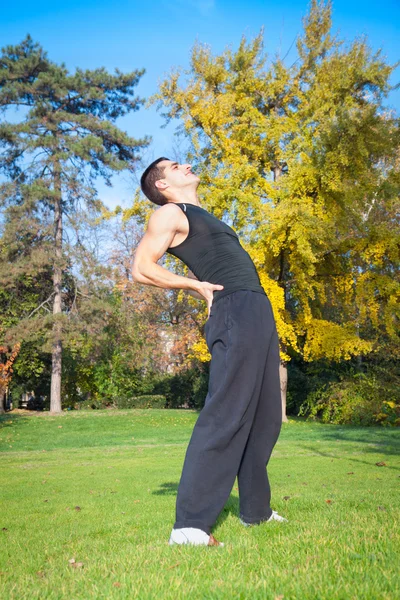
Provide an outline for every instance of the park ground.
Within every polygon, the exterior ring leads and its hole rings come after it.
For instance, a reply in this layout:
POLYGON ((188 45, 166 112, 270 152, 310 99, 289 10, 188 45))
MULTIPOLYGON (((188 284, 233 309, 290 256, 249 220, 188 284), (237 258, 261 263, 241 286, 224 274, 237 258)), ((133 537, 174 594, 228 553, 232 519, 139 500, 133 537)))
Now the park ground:
POLYGON ((41 599, 202 599, 324 600, 342 599, 383 600, 400 598, 399 563, 399 485, 400 481, 399 430, 384 428, 360 428, 310 423, 294 418, 284 425, 269 466, 273 496, 272 507, 288 519, 289 523, 268 523, 245 529, 238 520, 238 490, 236 481, 229 499, 214 528, 213 535, 226 544, 222 547, 168 546, 168 539, 175 517, 175 499, 185 452, 198 413, 190 410, 134 410, 72 411, 57 417, 49 414, 13 411, 0 418, 0 494, 0 597, 5 600, 41 599))

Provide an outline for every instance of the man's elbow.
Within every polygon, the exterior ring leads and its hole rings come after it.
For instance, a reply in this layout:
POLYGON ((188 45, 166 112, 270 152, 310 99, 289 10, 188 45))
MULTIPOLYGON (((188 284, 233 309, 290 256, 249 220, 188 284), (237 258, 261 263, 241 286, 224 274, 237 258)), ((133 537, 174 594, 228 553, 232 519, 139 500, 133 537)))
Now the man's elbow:
POLYGON ((137 267, 133 267, 132 270, 132 277, 133 281, 139 283, 143 282, 143 277, 138 268, 137 267))
POLYGON ((153 262, 145 260, 147 261, 134 262, 132 268, 132 276, 134 281, 140 283, 149 283, 149 279, 152 279, 153 262))

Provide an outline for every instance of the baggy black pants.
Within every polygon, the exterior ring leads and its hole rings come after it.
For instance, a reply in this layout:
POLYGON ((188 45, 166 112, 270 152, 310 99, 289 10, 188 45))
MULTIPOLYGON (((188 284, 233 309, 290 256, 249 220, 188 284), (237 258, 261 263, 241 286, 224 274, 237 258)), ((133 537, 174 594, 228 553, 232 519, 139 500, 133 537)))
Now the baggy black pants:
POLYGON ((279 370, 279 342, 272 308, 269 298, 261 293, 248 290, 237 290, 213 302, 205 328, 206 340, 211 356, 208 391, 204 405, 195 424, 185 458, 177 495, 175 528, 191 527, 200 528, 210 535, 211 529, 229 497, 237 475, 240 503, 240 516, 246 523, 258 523, 269 518, 272 513, 270 502, 271 493, 266 467, 281 428, 282 416, 279 370))

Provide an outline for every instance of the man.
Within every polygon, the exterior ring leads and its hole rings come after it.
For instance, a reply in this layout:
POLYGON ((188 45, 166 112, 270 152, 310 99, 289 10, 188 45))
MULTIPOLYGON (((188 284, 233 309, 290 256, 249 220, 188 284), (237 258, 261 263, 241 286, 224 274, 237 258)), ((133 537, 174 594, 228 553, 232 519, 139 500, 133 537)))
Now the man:
POLYGON ((208 307, 205 337, 211 356, 209 383, 205 404, 196 422, 186 454, 176 500, 176 520, 169 540, 169 544, 224 545, 211 535, 211 529, 230 495, 236 476, 238 480, 240 503, 240 519, 244 526, 273 520, 286 521, 270 508, 270 489, 266 467, 280 432, 282 417, 279 371, 279 344, 272 307, 262 287, 254 264, 249 255, 242 247, 234 230, 202 208, 197 196, 199 177, 193 173, 189 164, 181 164, 162 157, 148 165, 141 178, 142 191, 153 203, 162 206, 151 215, 146 232, 136 250, 132 273, 135 281, 163 288, 182 288, 195 297, 206 301, 208 307), (189 267, 189 278, 171 273, 156 263, 167 252, 176 256, 189 267))

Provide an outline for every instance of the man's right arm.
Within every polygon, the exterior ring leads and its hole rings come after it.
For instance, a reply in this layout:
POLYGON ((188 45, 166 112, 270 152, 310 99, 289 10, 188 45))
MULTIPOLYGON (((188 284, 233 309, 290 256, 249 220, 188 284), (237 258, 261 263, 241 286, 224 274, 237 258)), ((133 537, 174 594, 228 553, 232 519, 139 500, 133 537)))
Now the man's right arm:
POLYGON ((201 282, 196 278, 179 276, 158 265, 157 262, 170 246, 179 228, 180 214, 178 207, 174 208, 170 205, 165 205, 151 214, 146 232, 136 250, 132 271, 133 281, 163 288, 177 288, 197 292, 207 303, 209 316, 214 291, 223 289, 223 285, 201 282))

